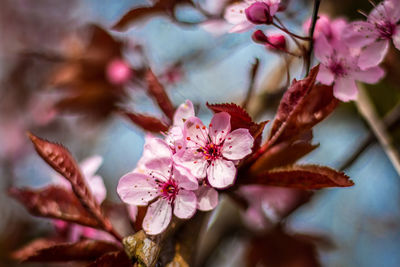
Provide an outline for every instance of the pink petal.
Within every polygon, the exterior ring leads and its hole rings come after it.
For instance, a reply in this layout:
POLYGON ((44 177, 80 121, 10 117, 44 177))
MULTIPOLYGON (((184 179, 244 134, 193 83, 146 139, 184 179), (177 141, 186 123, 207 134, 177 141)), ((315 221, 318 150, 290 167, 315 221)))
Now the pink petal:
POLYGON ((138 173, 128 173, 122 177, 119 181, 117 188, 117 192, 123 202, 132 205, 147 205, 149 201, 153 200, 158 194, 158 187, 153 178, 147 175, 142 174, 138 173))
POLYGON ((186 219, 190 218, 195 214, 197 205, 197 201, 195 193, 191 191, 183 190, 181 189, 176 197, 174 204, 174 215, 182 219, 186 219))
POLYGON ((210 33, 214 36, 219 36, 228 32, 230 28, 232 28, 230 24, 228 24, 225 20, 217 19, 212 19, 202 22, 199 26, 202 28, 206 31, 210 33))
POLYGON ((221 151, 223 156, 228 159, 233 160, 238 160, 242 159, 251 153, 254 141, 254 140, 250 133, 248 129, 241 128, 233 131, 227 135, 221 151))
POLYGON ((224 141, 226 136, 230 132, 231 128, 230 119, 230 115, 226 112, 221 112, 216 114, 215 114, 212 119, 209 128, 209 135, 211 139, 214 144, 218 145, 224 141))
POLYGON ((93 155, 95 156, 92 156, 83 160, 79 165, 84 176, 85 177, 90 177, 94 175, 101 165, 103 161, 103 159, 102 157, 98 155, 93 155))
POLYGON ((341 78, 336 80, 334 86, 334 96, 338 99, 342 101, 347 102, 351 100, 355 100, 357 97, 358 93, 358 89, 354 80, 354 79, 347 77, 343 78, 341 78))
POLYGON ((228 22, 232 24, 239 24, 247 21, 245 13, 245 10, 249 5, 245 3, 236 3, 231 5, 230 5, 226 8, 224 16, 224 19, 228 22))
POLYGON ((216 188, 222 189, 232 185, 234 182, 236 174, 236 168, 233 162, 222 159, 215 159, 207 169, 207 178, 210 185, 216 188))
POLYGON ((189 169, 186 168, 178 164, 174 164, 173 171, 173 177, 174 179, 177 183, 179 187, 189 190, 196 190, 198 187, 198 182, 196 177, 192 175, 192 174, 189 169))
POLYGON ((133 223, 134 221, 135 223, 136 219, 138 212, 138 207, 134 205, 127 205, 127 209, 129 217, 133 223))
POLYGON ((106 197, 107 191, 106 193, 106 188, 104 184, 104 182, 101 176, 97 175, 95 176, 90 177, 90 180, 88 180, 88 185, 92 193, 96 199, 99 204, 101 204, 104 200, 106 197))
POLYGON ((353 77, 357 80, 367 83, 374 84, 378 82, 384 75, 385 73, 383 69, 377 66, 378 67, 373 67, 365 70, 361 70, 357 72, 353 73, 353 77))
POLYGON ((334 74, 324 65, 320 65, 319 71, 317 76, 317 80, 323 84, 330 85, 331 85, 334 80, 334 74))
POLYGON ((379 21, 386 22, 384 21, 389 21, 395 23, 400 19, 400 1, 396 0, 385 0, 378 4, 370 13, 368 17, 368 21, 372 22, 371 23, 379 21))
POLYGON ((185 143, 183 134, 183 130, 182 128, 178 126, 175 126, 170 128, 166 137, 165 136, 165 141, 169 146, 177 151, 183 148, 184 148, 185 143))
POLYGON ((197 197, 197 209, 204 211, 208 211, 214 209, 218 204, 218 192, 213 188, 205 184, 205 185, 200 186, 198 190, 195 192, 197 197))
POLYGON ((332 45, 330 44, 324 35, 320 35, 315 41, 315 51, 314 49, 315 56, 322 64, 326 64, 329 62, 334 50, 333 49, 332 45))
POLYGON ((184 129, 184 138, 186 142, 186 146, 191 148, 195 147, 198 148, 206 146, 206 145, 208 141, 208 131, 207 129, 199 118, 195 117, 191 117, 185 122, 184 129))
POLYGON ((350 46, 355 48, 362 47, 366 45, 370 44, 376 40, 379 36, 379 34, 376 29, 374 25, 368 22, 360 21, 355 22, 351 23, 344 29, 343 34, 343 38, 345 42, 346 43, 350 46))
POLYGON ((143 229, 147 234, 152 235, 156 235, 162 233, 168 226, 171 220, 172 214, 172 207, 165 198, 160 198, 148 207, 147 212, 143 221, 143 229))
POLYGON ((194 108, 192 103, 190 100, 186 100, 186 102, 180 105, 177 109, 174 115, 173 120, 173 124, 174 126, 178 126, 182 128, 184 127, 184 124, 187 119, 195 116, 194 108))
POLYGON ((389 41, 387 40, 381 40, 383 41, 378 41, 371 44, 365 47, 362 51, 359 58, 358 63, 359 67, 362 69, 366 69, 377 66, 380 62, 381 63, 385 56, 388 50, 389 46, 389 41))
POLYGON ((200 179, 205 177, 208 164, 208 163, 205 159, 203 154, 198 152, 197 153, 197 148, 189 148, 179 153, 175 154, 174 157, 174 161, 180 165, 182 165, 187 168, 189 169, 193 176, 200 179))
POLYGON ((400 26, 397 26, 395 30, 395 32, 393 36, 392 37, 394 45, 399 51, 400 49, 400 26))
POLYGON ((172 166, 172 152, 168 144, 164 140, 148 135, 145 141, 143 153, 141 158, 138 163, 139 167, 146 168, 151 170, 156 171, 168 177, 172 166))
POLYGON ((228 31, 231 33, 241 33, 249 30, 255 26, 247 20, 241 23, 237 24, 228 31))

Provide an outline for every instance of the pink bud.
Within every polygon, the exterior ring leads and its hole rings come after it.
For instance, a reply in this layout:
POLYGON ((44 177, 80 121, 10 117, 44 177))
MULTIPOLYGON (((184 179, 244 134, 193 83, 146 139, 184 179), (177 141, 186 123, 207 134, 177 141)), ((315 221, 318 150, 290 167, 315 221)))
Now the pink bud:
POLYGON ((260 30, 255 31, 252 35, 252 38, 254 42, 262 44, 265 44, 269 42, 268 37, 260 30))
POLYGON ((286 51, 286 41, 285 36, 280 34, 275 34, 277 35, 271 35, 267 37, 268 39, 268 43, 267 41, 266 46, 268 49, 275 50, 279 50, 286 51))
POLYGON ((247 8, 245 9, 245 13, 247 18, 251 23, 256 24, 271 24, 272 22, 272 16, 270 15, 270 11, 269 7, 266 3, 260 2, 255 2, 247 8))
POLYGON ((130 67, 124 60, 120 59, 115 59, 111 61, 110 61, 107 67, 106 72, 107 78, 109 82, 115 85, 122 85, 124 84, 131 79, 132 75, 133 75, 132 70, 130 67))

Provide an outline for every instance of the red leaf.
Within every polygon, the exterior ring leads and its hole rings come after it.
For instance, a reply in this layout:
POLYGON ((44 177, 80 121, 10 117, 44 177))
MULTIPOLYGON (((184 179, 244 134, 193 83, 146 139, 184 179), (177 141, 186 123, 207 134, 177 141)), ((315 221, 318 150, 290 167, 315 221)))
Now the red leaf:
POLYGON ((76 261, 92 261, 106 253, 121 250, 116 245, 108 242, 89 240, 85 240, 75 243, 60 243, 58 244, 34 241, 21 249, 13 253, 12 257, 23 262, 53 262, 76 261))
POLYGON ((68 151, 64 146, 47 141, 28 133, 29 137, 34 145, 37 152, 50 166, 69 181, 75 194, 84 208, 98 220, 103 229, 113 234, 118 240, 120 238, 113 228, 109 220, 104 217, 99 205, 89 189, 82 175, 76 162, 68 151))
POLYGON ((86 266, 89 267, 112 267, 116 266, 121 267, 132 267, 132 263, 124 251, 118 251, 116 252, 110 252, 105 254, 99 258, 94 262, 86 266))
POLYGON ((98 227, 99 225, 98 221, 87 212, 73 193, 68 191, 63 188, 54 186, 50 186, 40 190, 35 190, 12 188, 9 191, 12 196, 20 201, 27 209, 30 213, 36 216, 55 218, 80 224, 93 227, 98 227))
POLYGON ((258 147, 261 142, 262 133, 267 121, 259 123, 255 123, 249 115, 244 109, 237 105, 233 103, 212 104, 206 103, 207 107, 215 113, 223 112, 227 112, 231 117, 231 131, 240 128, 244 128, 248 129, 250 133, 256 141, 254 147, 258 147))
POLYGON ((291 141, 286 141, 275 145, 270 148, 251 166, 250 171, 253 174, 279 167, 293 164, 299 159, 312 151, 320 145, 315 145, 311 144, 312 136, 311 130, 306 134, 304 134, 302 138, 297 140, 291 141))
POLYGON ((254 177, 250 177, 243 182, 250 184, 254 184, 274 186, 287 187, 303 189, 318 189, 330 187, 346 187, 353 186, 354 184, 347 175, 327 167, 314 165, 295 165, 284 168, 274 169, 273 170, 264 172, 254 177))
POLYGON ((258 236, 252 239, 247 250, 247 266, 261 266, 276 267, 280 266, 299 267, 313 267, 320 266, 318 259, 318 255, 316 247, 309 239, 305 239, 303 235, 290 235, 279 227, 267 233, 262 236, 258 236))
POLYGON ((166 92, 165 89, 151 70, 152 69, 149 69, 146 74, 146 80, 148 84, 149 94, 155 99, 157 103, 160 108, 169 119, 172 120, 174 115, 175 109, 166 92))
POLYGON ((304 132, 309 130, 316 124, 324 119, 336 108, 338 101, 333 95, 333 90, 332 86, 320 85, 314 85, 316 76, 318 73, 318 66, 312 69, 309 76, 303 80, 299 81, 294 81, 291 86, 282 98, 277 114, 272 127, 269 139, 271 140, 269 145, 283 141, 289 140, 293 140, 304 132))
POLYGON ((131 121, 139 126, 145 130, 157 133, 167 131, 169 127, 167 125, 157 118, 147 115, 135 113, 126 112, 125 114, 131 121))

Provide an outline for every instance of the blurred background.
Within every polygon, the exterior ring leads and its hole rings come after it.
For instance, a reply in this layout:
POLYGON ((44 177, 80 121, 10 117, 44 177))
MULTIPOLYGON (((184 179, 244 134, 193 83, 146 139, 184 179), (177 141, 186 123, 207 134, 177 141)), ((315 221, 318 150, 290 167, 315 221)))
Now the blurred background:
MULTIPOLYGON (((246 95, 249 82, 249 72, 256 57, 260 60, 254 95, 247 108, 256 120, 272 120, 283 89, 287 84, 286 75, 287 59, 251 41, 251 32, 233 34, 211 31, 201 22, 205 15, 185 4, 175 9, 178 22, 157 13, 140 20, 123 32, 111 30, 113 25, 134 6, 149 5, 148 1, 131 0, 119 1, 77 0, 64 1, 54 0, 0 0, 0 190, 0 266, 20 266, 9 258, 9 253, 35 237, 50 235, 54 230, 51 221, 33 217, 18 203, 7 195, 9 186, 40 188, 50 183, 55 174, 35 152, 26 135, 28 130, 41 137, 64 144, 79 162, 92 155, 102 155, 103 163, 98 172, 103 178, 107 188, 107 200, 117 202, 116 186, 120 177, 134 168, 141 154, 145 132, 122 116, 110 111, 119 104, 131 110, 161 116, 160 112, 146 94, 140 80, 142 66, 150 66, 166 87, 174 104, 178 105, 188 99, 194 102, 199 116, 207 121, 212 115, 204 103, 232 102, 241 103, 246 95), (104 71, 115 58, 123 58, 132 68, 133 81, 122 85, 107 78, 104 71), (94 88, 100 88, 101 95, 88 93, 94 88), (116 90, 108 96, 109 89, 116 90)), ((399 51, 394 49, 383 64, 388 76, 379 84, 367 87, 368 96, 381 122, 391 117, 391 127, 385 128, 390 140, 390 148, 383 146, 374 138, 369 127, 353 103, 342 104, 330 117, 315 128, 313 140, 321 146, 301 161, 345 169, 356 185, 350 188, 328 189, 317 192, 311 201, 299 208, 287 218, 286 226, 290 232, 322 237, 314 242, 316 257, 322 266, 400 266, 400 177, 394 166, 400 162, 390 151, 398 151, 399 131, 395 126, 400 118, 397 108, 400 99, 399 80, 399 51), (345 164, 360 147, 364 147, 350 164, 345 164)), ((204 244, 216 244, 211 252, 204 248, 200 253, 212 255, 203 259, 204 266, 245 266, 248 248, 254 244, 247 232, 239 229, 243 224, 243 213, 229 200, 223 201, 210 220, 209 232, 224 234, 218 242, 206 240, 204 244)), ((372 8, 367 0, 341 2, 322 0, 321 12, 334 17, 342 16, 350 19, 363 19, 357 9, 368 11, 372 8)), ((302 34, 302 24, 312 13, 312 1, 292 1, 288 3, 287 26, 294 31, 302 34)), ((302 64, 293 60, 289 62, 290 78, 302 78, 302 64)), ((218 8, 199 0, 199 4, 212 11, 218 8)), ((274 266, 304 266, 287 264, 274 266)), ((264 242, 266 250, 272 249, 264 242)))

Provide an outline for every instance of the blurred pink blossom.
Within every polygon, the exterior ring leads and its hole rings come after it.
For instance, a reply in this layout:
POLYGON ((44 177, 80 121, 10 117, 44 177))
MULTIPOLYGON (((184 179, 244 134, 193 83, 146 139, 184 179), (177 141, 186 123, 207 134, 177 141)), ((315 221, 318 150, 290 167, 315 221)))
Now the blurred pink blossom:
POLYGON ((110 83, 114 84, 115 85, 122 85, 129 81, 133 75, 133 72, 129 65, 124 60, 120 59, 114 59, 108 63, 106 71, 107 77, 110 83))

